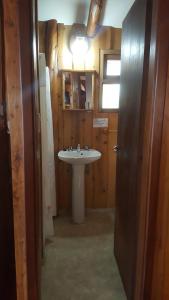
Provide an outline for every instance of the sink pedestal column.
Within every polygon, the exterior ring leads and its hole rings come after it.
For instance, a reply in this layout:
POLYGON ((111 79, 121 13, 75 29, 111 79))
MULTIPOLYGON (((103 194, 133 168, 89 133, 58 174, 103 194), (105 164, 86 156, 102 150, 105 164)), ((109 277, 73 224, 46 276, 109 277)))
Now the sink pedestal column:
POLYGON ((73 174, 72 193, 72 207, 73 221, 78 224, 83 223, 84 223, 85 217, 85 190, 84 186, 85 182, 84 178, 85 170, 85 165, 73 165, 73 174))

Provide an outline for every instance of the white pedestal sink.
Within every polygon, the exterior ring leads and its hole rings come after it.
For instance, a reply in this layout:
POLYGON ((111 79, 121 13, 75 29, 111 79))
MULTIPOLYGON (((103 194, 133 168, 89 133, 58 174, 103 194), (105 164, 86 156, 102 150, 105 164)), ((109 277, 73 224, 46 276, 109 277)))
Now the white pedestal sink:
POLYGON ((73 220, 74 222, 79 224, 84 222, 85 218, 85 187, 84 189, 85 183, 84 175, 85 173, 85 165, 93 162, 101 158, 101 154, 99 151, 95 150, 85 150, 81 149, 80 151, 75 150, 65 151, 60 151, 58 154, 59 159, 72 165, 73 169, 72 191, 72 208, 73 220))

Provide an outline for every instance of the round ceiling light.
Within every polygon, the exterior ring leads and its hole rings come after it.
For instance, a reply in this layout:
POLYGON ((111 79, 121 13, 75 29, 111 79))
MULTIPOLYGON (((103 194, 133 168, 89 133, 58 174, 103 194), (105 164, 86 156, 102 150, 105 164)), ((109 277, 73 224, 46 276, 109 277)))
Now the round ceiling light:
POLYGON ((78 36, 72 36, 70 40, 70 49, 73 55, 84 55, 88 52, 89 46, 88 38, 85 36, 80 36, 76 35, 78 36))
POLYGON ((73 24, 71 34, 70 33, 69 46, 70 50, 73 55, 80 55, 84 56, 87 53, 89 49, 89 40, 87 36, 86 35, 86 29, 84 25, 82 24, 73 24))

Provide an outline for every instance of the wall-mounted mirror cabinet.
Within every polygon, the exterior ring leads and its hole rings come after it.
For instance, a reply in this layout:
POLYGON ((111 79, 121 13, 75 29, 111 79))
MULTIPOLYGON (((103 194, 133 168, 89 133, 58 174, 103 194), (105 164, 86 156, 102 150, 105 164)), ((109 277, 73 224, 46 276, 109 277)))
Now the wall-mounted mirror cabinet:
POLYGON ((63 105, 63 109, 66 110, 92 110, 94 105, 94 93, 95 75, 95 71, 62 71, 62 75, 63 105))

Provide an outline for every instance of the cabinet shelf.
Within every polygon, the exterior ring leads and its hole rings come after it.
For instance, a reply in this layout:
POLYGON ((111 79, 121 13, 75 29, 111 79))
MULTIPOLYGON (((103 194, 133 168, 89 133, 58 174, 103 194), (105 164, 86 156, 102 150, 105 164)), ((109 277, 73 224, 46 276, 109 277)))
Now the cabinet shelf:
POLYGON ((66 72, 75 73, 95 73, 96 75, 97 71, 95 70, 79 70, 65 69, 61 69, 60 72, 62 73, 66 72))
POLYGON ((71 111, 76 112, 74 111, 80 112, 78 111, 83 112, 91 112, 95 109, 67 109, 63 108, 64 113, 65 111, 69 111, 69 112, 71 111))
POLYGON ((63 110, 66 111, 78 111, 76 112, 85 111, 89 111, 93 110, 94 104, 94 93, 95 79, 95 75, 96 71, 92 70, 62 70, 62 93, 63 101, 62 99, 63 106, 63 110))

